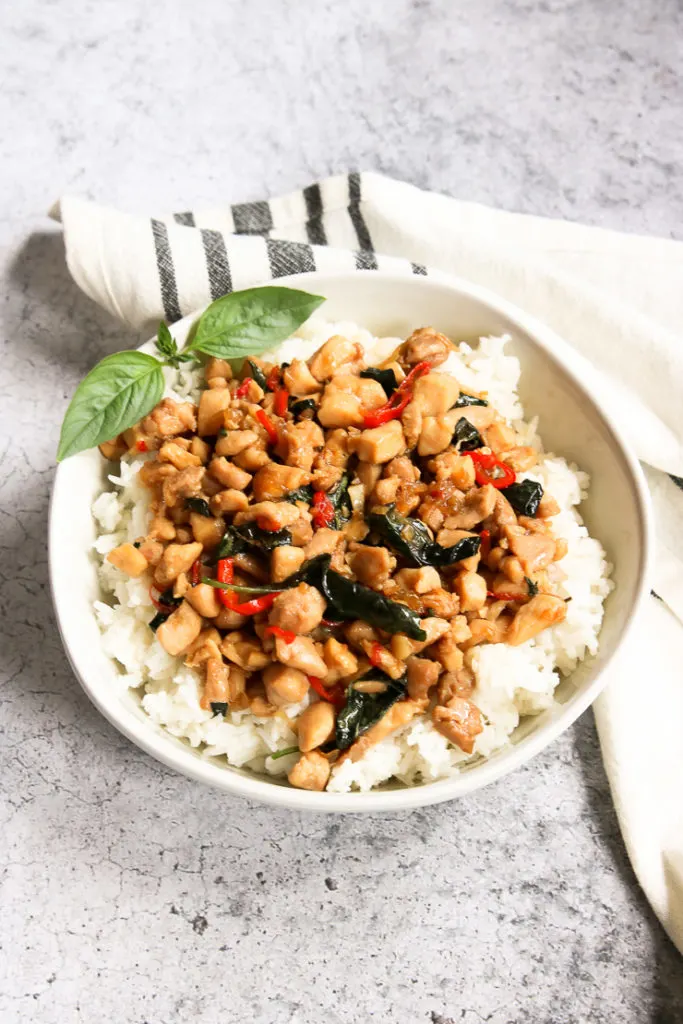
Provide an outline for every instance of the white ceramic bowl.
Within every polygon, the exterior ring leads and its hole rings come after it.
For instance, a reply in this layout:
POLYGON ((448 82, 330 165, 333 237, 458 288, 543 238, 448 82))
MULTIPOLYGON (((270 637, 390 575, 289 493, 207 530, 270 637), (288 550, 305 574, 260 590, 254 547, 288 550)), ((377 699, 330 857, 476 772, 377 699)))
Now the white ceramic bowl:
MULTIPOLYGON (((112 724, 144 750, 184 775, 242 796, 286 807, 334 812, 406 809, 454 798, 508 774, 550 743, 592 703, 607 680, 607 669, 630 628, 645 594, 649 528, 648 499, 641 469, 581 381, 581 363, 570 348, 550 330, 505 301, 462 280, 439 281, 372 271, 340 274, 309 273, 281 281, 328 297, 320 312, 330 320, 356 321, 378 335, 406 336, 417 326, 429 324, 455 339, 511 333, 513 340, 510 350, 522 360, 520 394, 527 416, 539 415, 539 430, 546 448, 576 462, 592 476, 590 496, 580 509, 592 534, 601 540, 614 567, 615 590, 607 600, 598 656, 585 660, 557 690, 555 706, 539 716, 523 720, 506 748, 452 778, 410 788, 393 785, 368 793, 332 794, 300 791, 272 778, 229 767, 203 755, 153 723, 142 711, 138 696, 132 691, 121 697, 114 683, 118 668, 103 652, 92 603, 99 595, 92 546, 96 533, 90 510, 105 481, 104 463, 97 451, 86 452, 62 463, 57 470, 50 511, 49 554, 53 599, 63 642, 73 670, 91 700, 112 724)), ((173 333, 181 344, 197 314, 176 324, 173 333)))

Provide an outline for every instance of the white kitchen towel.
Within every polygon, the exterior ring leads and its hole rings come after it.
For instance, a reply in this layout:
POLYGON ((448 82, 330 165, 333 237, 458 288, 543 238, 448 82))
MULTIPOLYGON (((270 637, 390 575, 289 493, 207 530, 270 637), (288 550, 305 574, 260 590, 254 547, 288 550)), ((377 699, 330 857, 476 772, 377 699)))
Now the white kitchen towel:
POLYGON ((683 953, 683 678, 677 664, 683 644, 683 445, 683 339, 683 242, 630 235, 566 222, 504 212, 438 195, 371 173, 336 176, 281 198, 149 218, 132 216, 77 197, 64 197, 51 212, 63 225, 68 266, 76 282, 92 298, 131 326, 155 328, 159 318, 172 322, 224 293, 290 274, 314 270, 387 269, 406 274, 455 274, 490 288, 554 328, 582 357, 591 389, 616 420, 646 468, 657 516, 658 546, 650 607, 626 659, 622 657, 595 709, 605 763, 625 842, 637 875, 663 925, 683 953))

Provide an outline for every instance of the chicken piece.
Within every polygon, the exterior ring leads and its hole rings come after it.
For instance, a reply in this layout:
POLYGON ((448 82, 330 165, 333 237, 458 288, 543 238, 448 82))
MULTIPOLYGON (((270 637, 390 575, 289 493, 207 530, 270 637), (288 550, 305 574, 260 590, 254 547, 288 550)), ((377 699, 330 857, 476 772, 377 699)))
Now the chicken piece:
POLYGON ((176 656, 184 652, 199 635, 202 628, 203 619, 187 601, 183 601, 159 627, 156 632, 156 638, 169 655, 176 656))
MULTIPOLYGON (((494 577, 490 589, 493 594, 502 594, 520 598, 525 601, 529 595, 529 589, 526 581, 523 577, 520 581, 511 581, 502 573, 494 577)), ((490 614, 487 618, 493 618, 490 614)))
POLYGON ((297 721, 297 731, 299 747, 302 753, 306 753, 325 744, 334 737, 336 720, 335 710, 332 704, 322 700, 311 704, 302 712, 297 721))
POLYGON ((349 437, 346 430, 337 429, 328 432, 325 439, 325 445, 320 453, 314 459, 314 472, 313 485, 316 490, 330 491, 340 480, 349 458, 349 437))
POLYGON ((545 519, 556 515, 561 511, 560 506, 558 503, 552 496, 545 494, 538 504, 537 515, 540 519, 545 519))
POLYGON ((125 543, 110 551, 107 556, 106 560, 121 571, 134 578, 140 576, 146 571, 149 566, 149 562, 143 553, 130 543, 125 543))
POLYGON ((200 583, 188 588, 185 595, 186 599, 199 614, 208 619, 212 619, 219 615, 222 606, 221 606, 216 589, 207 584, 200 583))
POLYGON ((354 675, 358 670, 358 660, 348 646, 331 637, 324 643, 323 656, 328 671, 324 674, 325 684, 329 686, 347 677, 354 675))
POLYGON ((258 434, 252 430, 247 429, 243 430, 228 430, 224 436, 218 437, 215 448, 215 454, 220 457, 233 456, 257 444, 259 439, 258 434))
POLYGON ((525 642, 544 630, 561 622, 566 618, 567 608, 565 603, 561 598, 545 594, 538 594, 516 612, 515 616, 507 633, 506 642, 513 646, 517 646, 525 642))
POLYGON ((382 473, 382 466, 362 462, 358 464, 356 471, 358 478, 363 486, 366 497, 372 493, 382 473))
POLYGON ((285 368, 283 375, 283 381, 285 386, 290 394, 296 397, 305 397, 321 391, 322 387, 321 383, 313 376, 306 363, 299 359, 294 359, 289 367, 285 368))
MULTIPOLYGON (((450 547, 455 545, 463 538, 476 535, 471 531, 456 529, 447 529, 443 528, 437 534, 436 539, 438 544, 444 547, 450 547)), ((480 553, 479 551, 474 555, 452 564, 460 569, 475 570, 480 560, 480 553)))
POLYGON ((331 765, 324 756, 315 749, 303 754, 292 768, 288 774, 288 780, 292 786, 311 791, 323 791, 327 784, 331 771, 331 765))
POLYGON ((328 386, 325 390, 322 400, 318 408, 318 419, 324 428, 344 428, 352 426, 359 427, 363 425, 364 413, 360 399, 351 393, 328 386))
POLYGON ((401 481, 408 482, 415 482, 420 480, 420 470, 411 460, 408 456, 404 455, 395 458, 383 467, 383 475, 387 477, 399 477, 401 481))
POLYGON ((299 634, 308 634, 319 625, 324 615, 326 604, 325 599, 317 589, 305 583, 300 583, 297 587, 288 589, 279 594, 274 600, 269 617, 269 623, 282 629, 299 634))
POLYGON ((141 555, 145 558, 149 566, 155 568, 161 559, 164 550, 164 546, 160 541, 152 539, 148 537, 137 542, 138 546, 137 549, 141 555))
POLYGON ((474 749, 475 738, 483 731, 483 723, 481 713, 475 704, 470 701, 460 697, 454 697, 447 706, 437 705, 433 708, 432 719, 435 729, 467 754, 471 754, 474 749))
POLYGON ((490 406, 479 406, 476 405, 463 407, 457 410, 463 418, 467 420, 481 433, 491 426, 496 418, 495 410, 490 406))
POLYGON ((329 339, 311 358, 308 363, 311 374, 318 382, 327 380, 343 370, 347 373, 359 373, 365 366, 363 345, 353 342, 336 334, 329 339))
POLYGON ((429 692, 437 683, 442 669, 440 663, 424 658, 413 657, 409 658, 406 664, 407 676, 407 691, 410 698, 417 700, 428 700, 429 692))
POLYGON ((160 462, 166 462, 171 464, 177 469, 183 469, 189 466, 198 466, 202 464, 202 460, 198 456, 194 455, 175 441, 166 441, 161 447, 158 452, 157 457, 160 462))
POLYGON ((424 566, 424 567, 409 569, 402 569, 395 575, 394 579, 402 588, 417 594, 426 594, 441 587, 441 579, 438 571, 434 567, 424 566))
POLYGON ((375 504, 388 505, 396 502, 397 493, 401 482, 400 477, 396 476, 378 480, 371 498, 375 504))
POLYGON ((213 624, 222 630, 233 631, 239 629, 248 622, 248 617, 236 612, 222 606, 218 614, 215 619, 213 624))
POLYGON ((160 515, 156 515, 152 520, 147 537, 152 540, 168 541, 174 539, 176 534, 176 529, 174 524, 168 519, 160 515))
POLYGON ((208 517, 191 511, 190 516, 190 524, 194 540, 202 544, 205 551, 213 550, 220 542, 225 531, 225 525, 224 520, 220 517, 208 517))
POLYGON ((460 490, 466 492, 475 485, 475 472, 473 460, 468 454, 461 455, 451 450, 438 455, 427 464, 429 471, 434 473, 438 483, 450 481, 460 490))
POLYGON ((172 589, 173 597, 177 599, 184 598, 190 586, 187 574, 184 572, 179 574, 174 583, 172 589))
POLYGON ((370 748, 394 732, 406 725, 418 714, 422 714, 425 708, 424 702, 410 699, 397 702, 391 706, 381 719, 367 730, 345 751, 340 760, 348 758, 354 763, 363 758, 370 748))
POLYGON ((241 469, 252 474, 267 464, 271 461, 270 456, 266 450, 263 439, 259 438, 258 444, 246 449, 231 458, 233 463, 241 469))
POLYGON ((482 643, 491 643, 498 642, 502 627, 498 625, 498 620, 494 621, 480 618, 472 618, 469 623, 470 637, 461 643, 461 650, 466 651, 482 643))
POLYGON ((263 671, 262 676, 268 702, 274 706, 279 707, 291 704, 297 704, 301 702, 309 691, 309 684, 305 674, 298 669, 280 664, 271 664, 263 671))
POLYGON ((225 360, 219 358, 211 357, 207 363, 205 369, 205 379, 208 381, 217 378, 222 378, 229 381, 233 378, 233 373, 230 364, 225 360))
POLYGON ((172 543, 167 546, 160 562, 155 572, 154 579, 157 586, 163 591, 183 572, 187 572, 202 553, 202 545, 197 542, 184 544, 172 543))
POLYGON ((165 505, 170 509, 181 499, 189 497, 196 497, 200 495, 206 471, 203 467, 189 467, 180 471, 175 471, 163 480, 162 489, 162 495, 165 505))
POLYGON ((442 452, 450 446, 452 442, 456 423, 460 420, 461 409, 456 409, 438 416, 427 416, 423 418, 417 449, 420 456, 434 455, 442 452))
POLYGON ((294 505, 283 501, 262 501, 249 506, 244 510, 237 513, 234 518, 235 525, 240 525, 249 522, 263 520, 264 529, 275 531, 288 527, 299 520, 301 516, 301 510, 294 505))
POLYGON ((388 579, 396 567, 396 559, 387 548, 359 545, 347 556, 351 570, 361 583, 376 588, 388 579))
POLYGON ((265 669, 271 662, 271 658, 262 648, 259 641, 255 638, 238 631, 226 636, 220 644, 220 650, 227 659, 248 672, 255 672, 265 669))
POLYGON ((386 404, 387 399, 385 391, 379 382, 370 378, 364 378, 348 373, 339 373, 333 377, 325 389, 325 394, 340 391, 354 396, 359 400, 362 407, 367 411, 379 408, 386 404))
POLYGON ((511 467, 516 472, 524 472, 531 469, 537 464, 538 458, 538 454, 535 449, 529 446, 511 447, 500 454, 501 460, 511 467))
POLYGON ((445 672, 439 679, 437 691, 437 705, 447 705, 454 697, 467 698, 472 694, 475 686, 475 678, 471 670, 464 666, 453 672, 445 672))
POLYGON ((343 630, 345 636, 349 643, 359 650, 364 651, 364 642, 374 643, 379 641, 379 635, 372 626, 362 620, 358 619, 344 625, 343 630))
POLYGON ((228 387, 228 383, 226 379, 222 377, 214 377, 207 380, 207 388, 212 389, 224 389, 228 387))
POLYGON ((498 491, 491 483, 481 487, 473 487, 466 494, 462 507, 456 514, 447 516, 444 522, 444 528, 452 530, 470 530, 492 514, 496 503, 498 491))
POLYGON ((517 522, 515 511, 506 497, 499 489, 497 492, 496 501, 492 515, 493 524, 498 532, 502 532, 506 526, 516 526, 517 522))
POLYGON ((436 367, 446 361, 449 355, 454 349, 452 344, 448 338, 431 327, 426 327, 415 330, 406 341, 402 350, 402 354, 406 363, 411 366, 424 361, 429 362, 432 367, 436 367))
POLYGON ((301 515, 299 519, 289 527, 292 540, 292 545, 305 548, 310 542, 313 537, 313 531, 310 516, 301 515))
POLYGON ((215 390, 206 390, 202 392, 199 404, 197 420, 197 431, 200 436, 208 436, 217 435, 224 424, 224 411, 229 408, 232 401, 232 395, 228 388, 215 390))
POLYGON ((555 552, 553 558, 554 562, 558 561, 565 557, 568 552, 568 541, 564 538, 560 537, 555 539, 555 552))
POLYGON ((460 572, 455 583, 455 589, 460 602, 460 608, 461 612, 476 611, 485 606, 487 595, 487 584, 484 577, 475 572, 460 572))
POLYGON ((356 436, 349 439, 349 450, 356 453, 361 461, 377 464, 388 462, 404 450, 405 442, 402 426, 400 420, 392 420, 380 426, 362 431, 356 436))
POLYGON ((250 678, 246 685, 246 695, 250 712, 256 717, 270 717, 278 713, 278 709, 273 705, 269 703, 266 697, 265 688, 261 680, 250 678))
POLYGON ((449 619, 456 615, 460 608, 460 603, 457 595, 450 592, 441 587, 424 595, 422 601, 423 611, 435 616, 442 618, 449 619))
POLYGON ((361 647, 373 666, 380 670, 394 680, 400 679, 405 673, 405 664, 394 655, 388 647, 368 640, 361 641, 361 647))
POLYGON ((211 710, 212 703, 228 703, 229 683, 229 670, 222 658, 207 658, 205 665, 206 674, 204 691, 200 700, 200 706, 205 710, 211 710))
POLYGON ((287 465, 302 470, 310 471, 317 453, 323 448, 325 440, 323 431, 315 421, 308 419, 302 419, 297 423, 286 423, 280 434, 280 444, 277 451, 284 459, 287 465))
POLYGON ((272 582, 277 583, 284 580, 298 570, 302 565, 306 557, 304 551, 300 548, 289 545, 281 545, 273 549, 270 558, 270 573, 272 582))
POLYGON ((187 667, 197 668, 206 663, 209 658, 221 660, 220 644, 221 638, 217 629, 212 627, 203 629, 184 652, 184 662, 187 667))
MULTIPOLYGON (((420 410, 423 416, 440 416, 451 410, 460 394, 460 388, 456 379, 450 374, 430 372, 416 381, 413 390, 413 400, 408 407, 413 405, 420 410)), ((464 414, 467 410, 461 408, 460 412, 464 414)))
POLYGON ((315 644, 309 637, 298 635, 293 642, 289 643, 280 638, 275 638, 275 649, 276 659, 282 664, 298 669, 307 675, 311 675, 321 679, 325 677, 326 665, 315 644))
POLYGON ((322 527, 315 532, 312 538, 306 545, 304 551, 305 560, 309 560, 321 554, 332 554, 344 536, 343 532, 326 527, 322 527))
POLYGON ((242 669, 235 665, 230 665, 228 669, 228 679, 227 698, 231 711, 246 710, 249 706, 249 701, 246 694, 247 673, 242 669))
POLYGON ((208 443, 196 435, 194 435, 191 440, 189 451, 198 458, 201 464, 205 464, 208 460, 211 453, 211 449, 208 443))
POLYGON ((117 437, 109 441, 105 441, 98 446, 100 452, 105 459, 112 461, 118 460, 128 449, 122 435, 118 435, 117 437))
POLYGON ((277 500, 309 483, 312 475, 303 469, 270 462, 265 466, 258 470, 252 481, 252 493, 254 501, 259 502, 277 500))
POLYGON ((420 620, 420 626, 427 633, 427 638, 423 641, 414 640, 401 633, 395 634, 391 637, 390 646, 393 654, 400 660, 405 661, 412 655, 420 652, 435 642, 449 630, 449 621, 436 617, 428 617, 420 620))
POLYGON ((421 433, 423 422, 423 414, 420 406, 412 401, 405 408, 401 416, 401 422, 407 448, 412 449, 416 447, 421 433))
POLYGON ((242 491, 244 491, 252 479, 251 475, 238 467, 223 457, 215 457, 210 463, 208 469, 209 473, 225 487, 242 491))
POLYGON ((509 541, 510 549, 519 560, 527 576, 547 567, 553 561, 555 554, 555 540, 550 536, 538 533, 521 535, 509 535, 509 541))
POLYGON ((191 403, 177 403, 167 398, 162 400, 148 416, 143 419, 140 425, 143 433, 151 437, 166 437, 178 435, 196 429, 197 423, 195 408, 191 403))
POLYGON ((458 615, 450 622, 447 630, 430 649, 429 653, 432 658, 438 661, 445 671, 450 672, 458 671, 463 666, 463 653, 460 646, 471 637, 471 629, 463 615, 458 615))

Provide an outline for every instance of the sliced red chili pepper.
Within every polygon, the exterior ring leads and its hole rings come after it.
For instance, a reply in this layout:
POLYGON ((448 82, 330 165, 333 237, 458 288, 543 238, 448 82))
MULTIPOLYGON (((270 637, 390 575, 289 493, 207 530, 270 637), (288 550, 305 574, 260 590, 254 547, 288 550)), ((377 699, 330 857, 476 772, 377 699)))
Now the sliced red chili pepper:
POLYGON ((274 366, 269 373, 266 379, 266 389, 273 392, 278 388, 280 381, 280 369, 278 366, 274 366))
POLYGON ((157 610, 163 612, 173 612, 174 607, 163 603, 158 600, 159 592, 155 591, 153 587, 150 587, 149 592, 150 599, 157 610), (154 596, 156 592, 157 596, 154 596))
POLYGON ((526 597, 523 595, 512 594, 507 592, 501 592, 487 591, 487 597, 502 601, 512 601, 516 602, 523 601, 526 597))
POLYGON ((363 426, 367 428, 373 428, 400 417, 402 413, 413 397, 413 386, 417 379, 430 371, 431 367, 428 362, 424 361, 417 364, 404 379, 390 398, 384 405, 364 415, 363 426))
POLYGON ((265 635, 272 635, 281 639, 286 643, 289 644, 293 643, 297 634, 292 631, 284 629, 275 625, 269 625, 264 632, 265 635))
POLYGON ((370 663, 375 667, 379 667, 382 657, 385 652, 384 646, 378 642, 373 642, 370 652, 368 656, 370 663))
POLYGON ((325 618, 321 618, 321 625, 325 627, 330 629, 338 627, 342 625, 345 620, 333 620, 325 618))
POLYGON ((505 463, 497 459, 495 455, 476 450, 465 453, 472 458, 475 468, 475 477, 477 482, 481 487, 490 484, 497 489, 504 489, 516 481, 516 475, 513 469, 505 463))
POLYGON ((237 389, 234 395, 238 398, 243 398, 247 395, 250 383, 252 382, 252 377, 246 377, 237 389))
POLYGON ((146 442, 141 439, 136 442, 136 449, 140 452, 146 452, 149 450, 146 442))
POLYGON ((219 582, 226 584, 232 583, 234 579, 234 558, 228 557, 219 560, 217 564, 216 577, 219 582))
POLYGON ((193 587, 200 583, 201 575, 201 570, 200 561, 196 560, 193 564, 191 568, 190 575, 190 580, 193 587))
POLYGON ((313 495, 313 511, 312 516, 313 524, 317 529, 330 526, 334 519, 335 515, 335 511, 334 506, 325 492, 321 491, 316 491, 313 495))
POLYGON ((219 590, 220 599, 224 606, 233 611, 246 616, 254 615, 269 609, 280 592, 274 592, 259 596, 253 599, 243 603, 239 603, 239 599, 234 591, 227 591, 219 590))
POLYGON ((286 388, 280 387, 275 391, 274 408, 275 413, 280 417, 284 418, 287 412, 289 394, 286 388))
POLYGON ((271 443, 277 444, 279 437, 277 429, 266 413, 263 409, 258 409, 255 415, 257 420, 268 433, 271 443))
POLYGON ((486 560, 490 552, 491 548, 490 531, 484 528, 480 533, 480 554, 482 559, 486 560))
POLYGON ((346 696, 342 689, 338 686, 330 690, 325 687, 320 679, 309 674, 307 677, 309 683, 316 693, 324 700, 333 704, 338 708, 343 707, 346 702, 346 696))

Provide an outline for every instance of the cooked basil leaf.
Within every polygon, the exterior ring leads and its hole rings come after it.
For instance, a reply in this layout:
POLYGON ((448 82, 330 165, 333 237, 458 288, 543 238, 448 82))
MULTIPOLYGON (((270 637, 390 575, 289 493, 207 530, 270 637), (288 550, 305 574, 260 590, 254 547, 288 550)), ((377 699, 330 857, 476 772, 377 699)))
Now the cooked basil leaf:
POLYGON ((507 499, 518 514, 535 517, 544 492, 541 484, 531 480, 517 482, 501 490, 501 492, 507 499))
POLYGON ((171 586, 161 593, 158 599, 159 604, 169 607, 178 607, 182 602, 183 598, 174 596, 173 589, 171 586))
POLYGON ((290 545, 292 541, 292 536, 290 531, 284 528, 277 531, 262 530, 254 521, 242 525, 230 527, 245 544, 263 551, 272 551, 275 547, 283 545, 290 545))
POLYGON ((291 395, 288 404, 288 410, 296 417, 300 417, 304 413, 310 411, 315 413, 317 406, 315 400, 311 398, 295 399, 291 395))
POLYGON ((481 436, 477 430, 465 417, 461 417, 456 423, 454 433, 452 438, 452 442, 460 452, 465 452, 475 450, 483 446, 484 442, 481 436))
POLYGON ((452 408, 457 408, 471 406, 488 406, 488 401, 487 400, 470 395, 462 392, 452 408))
POLYGON ((416 518, 400 516, 392 503, 384 512, 372 512, 365 518, 370 530, 384 539, 400 554, 407 560, 418 566, 448 566, 476 554, 479 549, 481 541, 479 536, 473 535, 461 538, 455 545, 444 547, 433 540, 430 532, 426 525, 416 518))
POLYGON ((192 497, 186 499, 185 504, 190 511, 205 517, 212 517, 212 515, 209 504, 205 499, 192 497))
POLYGON ((248 359, 245 361, 249 369, 249 376, 260 386, 262 390, 266 391, 266 376, 264 371, 252 359, 248 359))
POLYGON ((217 299, 203 313, 195 328, 188 349, 203 352, 219 358, 230 359, 249 354, 257 354, 286 339, 325 301, 323 297, 280 286, 270 286, 233 292, 217 299))
POLYGON ((331 569, 327 569, 323 574, 322 582, 324 595, 333 608, 342 618, 354 620, 360 619, 391 634, 402 633, 415 640, 422 641, 427 639, 427 633, 421 628, 419 616, 406 606, 392 600, 356 582, 352 581, 331 569))
POLYGON ((167 613, 159 611, 153 618, 149 623, 150 629, 154 632, 156 632, 160 625, 168 619, 170 613, 167 613))
POLYGON ((331 560, 331 555, 327 554, 321 554, 305 562, 300 569, 286 578, 279 586, 283 589, 287 589, 298 586, 301 583, 305 583, 318 589, 323 593, 323 578, 330 566, 331 560))
POLYGON ((388 685, 385 692, 373 694, 362 693, 349 687, 346 704, 337 714, 335 737, 338 749, 345 750, 364 732, 382 718, 392 705, 405 696, 407 675, 398 680, 393 680, 375 668, 362 679, 379 678, 388 685))
POLYGON ((224 716, 227 714, 228 708, 228 702, 211 702, 210 704, 211 710, 214 714, 218 714, 224 716))
POLYGON ((389 399, 398 386, 395 373, 392 369, 382 369, 374 367, 370 367, 360 372, 360 378, 372 379, 378 382, 383 388, 387 397, 389 399))
POLYGON ((162 397, 164 382, 161 364, 154 357, 138 351, 123 351, 106 357, 98 363, 79 385, 67 410, 62 426, 57 455, 59 461, 111 439, 135 424, 152 410, 162 397))
POLYGON ((304 485, 296 490, 287 493, 284 498, 287 502, 294 503, 298 501, 302 501, 309 504, 312 502, 314 489, 313 489, 312 485, 304 485))
POLYGON ((528 577, 524 577, 525 581, 527 585, 529 596, 535 596, 539 591, 539 587, 532 579, 528 577))
POLYGON ((246 550, 246 545, 242 538, 237 535, 233 527, 229 527, 224 534, 219 544, 214 557, 216 561, 242 553, 246 550))
POLYGON ((275 760, 291 754, 299 752, 299 747, 295 746, 285 748, 272 753, 269 755, 271 760, 275 760))
POLYGON ((350 497, 348 493, 350 478, 346 473, 334 488, 328 492, 327 496, 335 511, 334 521, 330 524, 332 529, 340 530, 350 519, 353 511, 350 497))

